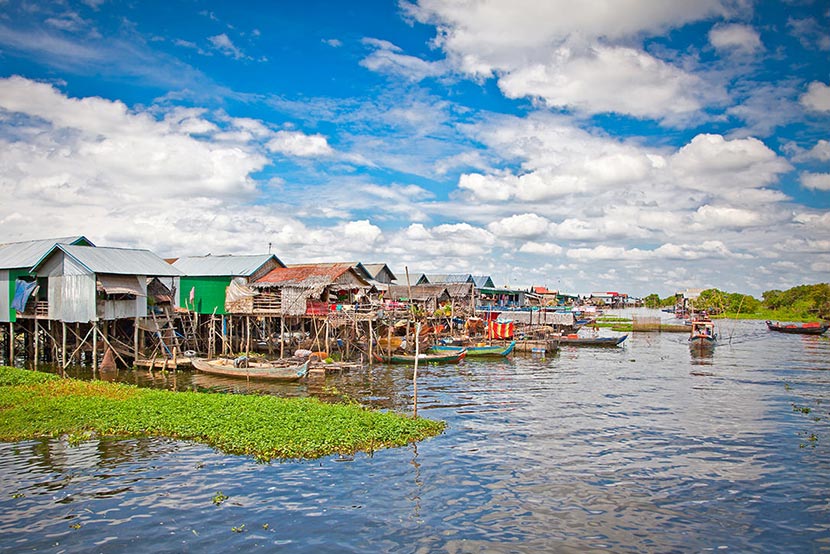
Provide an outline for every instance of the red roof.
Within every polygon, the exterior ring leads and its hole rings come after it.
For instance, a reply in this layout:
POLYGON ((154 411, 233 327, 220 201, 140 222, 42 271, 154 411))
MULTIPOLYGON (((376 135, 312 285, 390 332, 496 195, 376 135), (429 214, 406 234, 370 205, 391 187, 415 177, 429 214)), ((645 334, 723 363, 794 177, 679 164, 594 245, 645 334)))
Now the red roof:
MULTIPOLYGON (((255 282, 259 285, 294 285, 317 284, 324 282, 332 283, 336 281, 344 274, 352 270, 350 265, 346 264, 330 264, 324 265, 315 264, 311 265, 301 265, 283 268, 281 267, 276 268, 255 282)), ((356 277, 361 278, 353 271, 356 277)))

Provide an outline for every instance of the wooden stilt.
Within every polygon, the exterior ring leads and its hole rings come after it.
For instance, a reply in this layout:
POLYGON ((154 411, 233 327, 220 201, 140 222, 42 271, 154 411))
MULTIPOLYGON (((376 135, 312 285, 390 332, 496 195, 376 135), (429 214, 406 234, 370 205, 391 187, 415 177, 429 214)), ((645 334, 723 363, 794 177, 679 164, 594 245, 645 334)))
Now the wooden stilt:
POLYGON ((33 324, 33 339, 34 343, 33 348, 34 348, 33 367, 36 370, 38 366, 40 351, 39 328, 38 318, 35 318, 33 324))
POLYGON ((285 328, 284 323, 284 318, 280 316, 280 358, 284 358, 284 332, 285 328))
POLYGON ((15 354, 14 349, 15 336, 14 333, 14 326, 15 328, 14 322, 9 322, 9 366, 13 367, 14 365, 15 354))
POLYGON ((93 374, 93 378, 95 378, 95 375, 98 369, 97 348, 98 330, 97 326, 97 322, 93 322, 92 335, 92 358, 93 374))

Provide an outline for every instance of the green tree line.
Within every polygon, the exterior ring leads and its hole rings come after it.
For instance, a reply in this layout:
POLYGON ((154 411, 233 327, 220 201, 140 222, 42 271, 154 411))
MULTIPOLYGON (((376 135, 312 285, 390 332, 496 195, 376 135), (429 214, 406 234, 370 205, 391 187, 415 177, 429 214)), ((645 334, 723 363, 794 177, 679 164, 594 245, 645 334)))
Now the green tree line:
MULTIPOLYGON (((705 310, 715 315, 743 316, 749 318, 788 320, 830 319, 830 283, 820 283, 811 285, 800 285, 784 291, 778 290, 764 291, 761 300, 746 294, 725 292, 717 289, 709 289, 702 291, 698 298, 690 301, 690 307, 696 310, 705 310)), ((662 299, 656 294, 651 294, 644 298, 645 307, 660 308, 674 306, 677 300, 674 295, 662 299)))

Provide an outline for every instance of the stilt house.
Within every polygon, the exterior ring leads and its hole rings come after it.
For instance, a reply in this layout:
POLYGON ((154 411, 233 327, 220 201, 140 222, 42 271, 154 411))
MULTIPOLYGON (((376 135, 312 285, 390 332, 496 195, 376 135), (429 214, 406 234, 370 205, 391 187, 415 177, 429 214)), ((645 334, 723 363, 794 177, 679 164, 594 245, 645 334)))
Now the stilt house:
MULTIPOLYGON (((17 318, 17 311, 13 306, 15 295, 18 288, 18 280, 21 289, 20 298, 24 313, 26 305, 30 305, 33 315, 37 304, 37 299, 46 295, 45 279, 43 279, 41 289, 37 289, 37 282, 34 276, 30 271, 33 265, 56 244, 81 245, 90 247, 95 246, 84 236, 75 236, 10 243, 0 245, 0 322, 15 322, 17 318)), ((40 309, 46 309, 42 304, 40 309)))

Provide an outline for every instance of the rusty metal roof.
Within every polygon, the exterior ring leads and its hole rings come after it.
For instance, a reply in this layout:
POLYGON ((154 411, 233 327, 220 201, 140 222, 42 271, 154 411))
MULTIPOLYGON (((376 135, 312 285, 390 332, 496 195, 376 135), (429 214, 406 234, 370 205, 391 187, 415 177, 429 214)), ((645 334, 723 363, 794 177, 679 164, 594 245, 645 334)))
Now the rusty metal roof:
POLYGON ((346 273, 351 272, 355 278, 364 286, 369 286, 368 282, 348 264, 309 264, 307 265, 294 265, 283 268, 276 268, 256 281, 252 286, 259 287, 282 286, 310 287, 334 283, 346 273))

